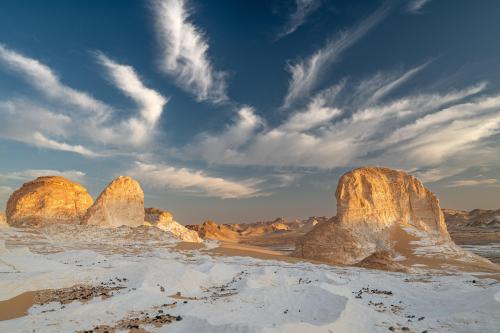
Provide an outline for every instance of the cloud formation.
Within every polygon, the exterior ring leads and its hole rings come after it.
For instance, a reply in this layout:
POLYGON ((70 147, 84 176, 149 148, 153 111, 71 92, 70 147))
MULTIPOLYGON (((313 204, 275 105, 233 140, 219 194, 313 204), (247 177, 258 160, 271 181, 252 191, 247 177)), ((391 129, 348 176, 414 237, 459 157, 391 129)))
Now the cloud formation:
POLYGON ((324 73, 331 64, 339 60, 343 53, 364 36, 387 16, 389 9, 388 5, 384 5, 354 27, 342 32, 335 38, 326 43, 324 47, 318 50, 308 58, 294 64, 290 64, 287 68, 291 75, 288 90, 282 107, 287 108, 293 105, 296 101, 308 96, 316 88, 324 73))
POLYGON ((195 95, 198 101, 209 100, 213 102, 221 102, 226 100, 226 80, 225 73, 215 70, 208 54, 209 45, 206 37, 200 29, 191 22, 186 0, 152 0, 157 38, 161 48, 161 70, 174 77, 178 85, 187 91, 195 95))
MULTIPOLYGON (((439 93, 415 93, 392 99, 391 94, 426 66, 421 65, 403 72, 378 73, 357 83, 343 81, 315 95, 304 109, 293 112, 277 126, 271 128, 259 117, 259 127, 253 127, 245 141, 239 139, 236 145, 228 134, 234 129, 243 126, 244 120, 240 115, 222 133, 201 135, 201 145, 193 144, 186 149, 194 156, 200 156, 210 164, 299 168, 317 168, 326 170, 338 167, 372 164, 385 165, 404 169, 425 175, 428 181, 435 181, 461 172, 475 165, 494 164, 500 161, 495 149, 500 128, 500 95, 488 95, 484 93, 487 84, 481 83, 462 89, 439 93), (217 147, 231 147, 218 151, 217 147)), ((254 114, 246 118, 258 117, 254 114)))
POLYGON ((21 54, 9 49, 4 45, 0 43, 0 62, 13 71, 22 76, 25 81, 39 91, 48 98, 64 104, 77 107, 83 110, 95 111, 98 115, 102 116, 111 109, 102 102, 95 99, 88 94, 74 89, 63 84, 56 73, 52 69, 35 59, 27 57, 21 54))
POLYGON ((153 188, 165 188, 179 190, 197 195, 222 198, 227 199, 232 198, 236 199, 254 197, 265 195, 257 186, 261 181, 253 179, 242 181, 233 181, 218 177, 209 176, 205 172, 186 168, 179 168, 165 164, 156 164, 136 162, 136 166, 126 173, 138 179, 144 184, 153 188))
POLYGON ((0 45, 0 63, 25 79, 27 83, 42 93, 46 100, 36 101, 19 98, 0 101, 0 137, 22 142, 43 148, 72 152, 90 157, 102 156, 99 152, 86 146, 91 145, 100 147, 108 145, 122 147, 126 146, 137 147, 148 143, 155 134, 155 129, 168 99, 144 85, 132 67, 117 63, 100 52, 96 55, 99 62, 105 69, 112 83, 138 105, 139 109, 127 118, 117 119, 119 111, 103 102, 92 97, 86 93, 72 88, 62 83, 52 69, 36 60, 23 55, 0 45))
POLYGON ((20 181, 28 180, 32 180, 35 178, 43 176, 60 176, 76 181, 80 182, 84 179, 86 175, 84 172, 77 170, 62 170, 64 171, 49 169, 27 169, 27 170, 11 172, 4 173, 0 173, 0 179, 7 180, 22 180, 20 181))
POLYGON ((300 26, 304 24, 308 16, 317 9, 318 9, 320 5, 322 0, 295 0, 295 9, 288 19, 286 24, 277 36, 278 39, 290 34, 297 30, 300 26))
POLYGON ((139 107, 137 116, 126 119, 122 125, 126 132, 131 132, 131 143, 134 145, 141 145, 148 141, 150 136, 162 114, 163 109, 168 100, 156 91, 145 86, 133 68, 130 66, 119 64, 109 58, 102 53, 98 53, 97 57, 100 62, 107 70, 109 76, 114 84, 127 96, 134 100, 139 107))
POLYGON ((462 180, 457 180, 453 181, 448 184, 448 187, 467 187, 474 186, 491 185, 495 184, 499 181, 496 179, 460 179, 462 180))
POLYGON ((413 14, 420 14, 422 9, 426 4, 430 2, 430 0, 410 0, 409 5, 408 3, 407 11, 413 14))

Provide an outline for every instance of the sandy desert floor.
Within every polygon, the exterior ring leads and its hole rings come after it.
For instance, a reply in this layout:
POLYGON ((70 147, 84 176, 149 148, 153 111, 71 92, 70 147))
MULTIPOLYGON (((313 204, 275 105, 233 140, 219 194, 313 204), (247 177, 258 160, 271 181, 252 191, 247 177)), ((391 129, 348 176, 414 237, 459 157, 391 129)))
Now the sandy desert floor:
POLYGON ((500 289, 499 278, 496 273, 448 271, 415 267, 414 274, 396 273, 350 267, 338 267, 301 261, 288 257, 281 252, 243 244, 208 242, 204 244, 179 243, 165 233, 153 228, 137 228, 100 229, 89 227, 53 227, 47 229, 10 229, 0 231, 0 332, 300 332, 497 332, 500 325, 500 289))

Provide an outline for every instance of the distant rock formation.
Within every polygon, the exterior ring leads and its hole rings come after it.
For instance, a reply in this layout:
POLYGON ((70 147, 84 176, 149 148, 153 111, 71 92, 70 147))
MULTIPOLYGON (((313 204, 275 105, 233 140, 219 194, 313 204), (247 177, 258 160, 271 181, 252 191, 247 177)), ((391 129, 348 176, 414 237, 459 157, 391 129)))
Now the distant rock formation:
POLYGON ((450 228, 458 227, 462 227, 491 228, 500 228, 500 210, 494 210, 476 209, 469 211, 456 210, 448 209, 443 209, 444 216, 447 223, 450 228))
POLYGON ((117 227, 122 226, 137 227, 143 225, 144 221, 144 193, 139 183, 130 177, 126 176, 120 176, 109 184, 99 196, 91 207, 87 211, 83 220, 83 224, 95 225, 105 227, 117 227))
POLYGON ((6 218, 4 214, 0 212, 0 227, 8 227, 8 225, 6 221, 6 218))
POLYGON ((236 225, 230 225, 234 227, 229 227, 225 224, 217 225, 213 220, 208 220, 200 225, 186 225, 187 229, 193 230, 198 233, 199 236, 204 239, 228 241, 232 242, 237 241, 240 235, 238 231, 232 229, 237 229, 236 225))
POLYGON ((173 216, 170 212, 161 210, 156 208, 145 208, 145 221, 151 225, 168 232, 177 238, 185 242, 193 242, 198 243, 203 242, 196 231, 188 229, 182 225, 177 222, 173 220, 173 216))
MULTIPOLYGON (((454 257, 465 254, 451 240, 436 196, 414 177, 402 171, 378 167, 362 167, 346 173, 339 180, 336 192, 337 206, 337 216, 329 221, 317 224, 313 229, 298 240, 294 256, 324 261, 335 264, 348 265, 360 264, 366 267, 370 265, 382 266, 389 261, 388 253, 395 259, 408 262, 418 260, 415 249, 422 243, 422 249, 431 246, 448 251, 454 257)), ((448 254, 441 253, 443 258, 448 254)))
POLYGON ((500 210, 492 210, 476 209, 469 211, 447 209, 443 209, 443 211, 448 230, 454 242, 462 246, 466 246, 477 253, 489 259, 494 262, 500 262, 500 250, 497 245, 500 240, 500 210))
POLYGON ((6 208, 6 213, 7 223, 12 226, 18 227, 31 226, 42 226, 50 224, 65 223, 79 223, 85 214, 86 210, 92 205, 93 200, 84 187, 77 183, 59 176, 45 176, 26 183, 12 194, 8 200, 6 208))

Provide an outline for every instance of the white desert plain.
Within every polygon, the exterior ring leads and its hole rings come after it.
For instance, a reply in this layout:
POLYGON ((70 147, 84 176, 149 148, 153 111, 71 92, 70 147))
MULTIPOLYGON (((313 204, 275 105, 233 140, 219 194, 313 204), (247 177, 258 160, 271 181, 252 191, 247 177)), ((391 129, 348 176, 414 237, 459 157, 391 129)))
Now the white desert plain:
POLYGON ((474 212, 441 211, 437 197, 412 176, 400 171, 377 167, 365 167, 346 173, 339 179, 336 194, 338 216, 330 218, 313 217, 302 221, 275 221, 228 225, 218 225, 212 221, 185 227, 175 221, 172 213, 155 208, 144 208, 144 194, 138 182, 131 178, 122 176, 112 181, 95 201, 80 184, 58 176, 40 177, 23 185, 10 196, 0 234, 0 331, 7 332, 392 332, 497 332, 500 324, 500 266, 492 261, 498 261, 498 253, 488 253, 490 260, 485 258, 481 247, 498 238, 498 216, 493 212, 474 212), (472 244, 461 247, 455 244, 454 237, 461 244, 472 244))

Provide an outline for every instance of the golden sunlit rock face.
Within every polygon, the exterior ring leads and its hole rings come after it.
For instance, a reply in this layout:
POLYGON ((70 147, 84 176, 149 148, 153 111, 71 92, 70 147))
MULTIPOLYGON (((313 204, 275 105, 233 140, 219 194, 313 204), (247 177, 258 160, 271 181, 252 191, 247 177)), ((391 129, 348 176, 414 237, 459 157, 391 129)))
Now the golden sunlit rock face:
POLYGON ((115 227, 124 226, 135 227, 143 225, 144 221, 144 193, 139 183, 130 177, 126 176, 120 176, 111 182, 98 197, 93 205, 88 210, 83 220, 84 224, 96 225, 106 227, 115 227))
POLYGON ((346 173, 339 180, 336 192, 337 206, 337 216, 329 221, 321 223, 298 241, 294 255, 301 257, 320 260, 338 264, 356 264, 376 253, 391 251, 393 243, 402 243, 401 238, 404 233, 404 228, 409 227, 419 232, 423 232, 445 242, 451 242, 437 197, 416 178, 402 171, 378 167, 363 167, 346 173))
POLYGON ((6 221, 6 218, 4 214, 0 212, 0 227, 8 227, 8 225, 6 221))
POLYGON ((337 215, 339 223, 354 226, 362 224, 369 226, 375 231, 392 225, 396 223, 408 224, 425 231, 436 231, 449 238, 443 215, 437 197, 416 178, 402 171, 378 167, 364 167, 348 172, 341 177, 336 190, 337 208, 337 215))
POLYGON ((49 176, 45 177, 40 177, 24 184, 9 197, 6 207, 6 213, 7 223, 12 226, 18 227, 31 226, 42 226, 50 224, 65 223, 80 223, 88 207, 92 206, 93 200, 84 187, 77 183, 60 176, 49 176))

